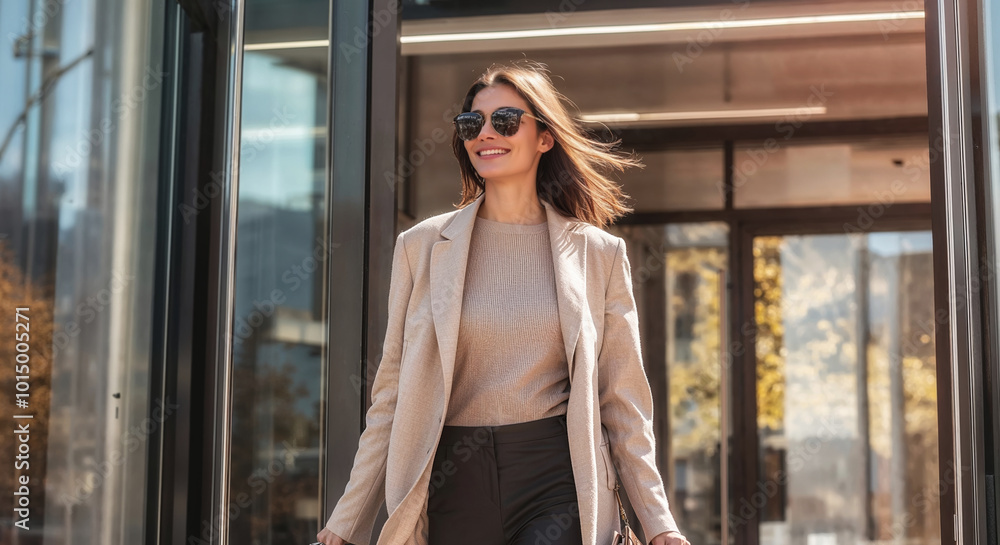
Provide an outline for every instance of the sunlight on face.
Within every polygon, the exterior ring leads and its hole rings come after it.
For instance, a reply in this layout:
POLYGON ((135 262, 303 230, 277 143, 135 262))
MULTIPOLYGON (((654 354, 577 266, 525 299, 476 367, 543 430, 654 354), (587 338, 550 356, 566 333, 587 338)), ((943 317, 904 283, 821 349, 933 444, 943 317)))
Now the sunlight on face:
POLYGON ((485 180, 502 183, 513 182, 534 184, 537 167, 541 154, 551 148, 551 138, 546 131, 539 131, 535 121, 526 115, 522 117, 519 130, 513 136, 505 137, 496 132, 490 121, 490 115, 497 109, 504 107, 516 107, 530 114, 531 110, 527 102, 510 85, 498 84, 481 90, 475 97, 471 106, 471 111, 480 113, 486 118, 486 122, 478 137, 464 144, 474 167, 485 180))

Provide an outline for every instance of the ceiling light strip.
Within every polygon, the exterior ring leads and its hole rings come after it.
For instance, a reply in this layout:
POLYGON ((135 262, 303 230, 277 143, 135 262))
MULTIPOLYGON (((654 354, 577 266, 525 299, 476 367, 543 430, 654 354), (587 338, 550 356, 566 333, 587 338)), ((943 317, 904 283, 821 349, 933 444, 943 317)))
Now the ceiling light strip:
POLYGON ((247 44, 244 47, 244 51, 275 50, 284 49, 298 49, 307 48, 328 47, 329 43, 329 39, 296 41, 247 44))
POLYGON ((673 112, 662 112, 640 113, 633 112, 613 113, 585 114, 580 116, 581 121, 591 123, 624 123, 648 121, 671 121, 744 118, 771 117, 777 117, 789 115, 803 116, 820 115, 826 114, 827 110, 823 105, 815 107, 770 108, 756 109, 673 112))
MULTIPOLYGON (((659 32, 712 30, 817 24, 870 22, 924 19, 924 11, 900 11, 892 12, 828 15, 758 19, 683 22, 669 23, 556 28, 442 34, 404 35, 399 38, 402 44, 434 43, 576 36, 659 32)), ((329 47, 329 39, 245 44, 244 51, 252 51, 329 47)))
POLYGON ((924 19, 924 11, 900 11, 892 12, 808 16, 758 19, 706 21, 648 24, 576 27, 442 34, 434 34, 401 36, 400 40, 402 44, 497 40, 573 36, 614 34, 727 29, 836 23, 848 23, 924 19))

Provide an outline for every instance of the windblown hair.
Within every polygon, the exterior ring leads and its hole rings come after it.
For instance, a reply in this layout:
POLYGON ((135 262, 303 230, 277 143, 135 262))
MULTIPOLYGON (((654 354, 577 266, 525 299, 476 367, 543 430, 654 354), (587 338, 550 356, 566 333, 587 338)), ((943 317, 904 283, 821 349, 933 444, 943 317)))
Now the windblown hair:
MULTIPOLYGON (((588 136, 582 126, 569 115, 565 104, 569 100, 556 90, 544 64, 525 62, 505 65, 493 65, 473 83, 463 102, 462 112, 469 112, 475 97, 482 89, 500 84, 511 86, 530 106, 531 112, 537 119, 539 130, 548 129, 554 138, 554 147, 541 155, 537 172, 536 187, 538 195, 563 214, 603 228, 621 216, 633 210, 623 202, 626 197, 619 184, 605 175, 601 171, 624 171, 627 167, 644 165, 632 154, 626 155, 615 151, 621 141, 602 142, 588 136)), ((474 167, 463 142, 455 132, 452 141, 453 149, 460 166, 462 182, 462 200, 457 205, 460 209, 475 200, 485 189, 484 181, 474 167)))

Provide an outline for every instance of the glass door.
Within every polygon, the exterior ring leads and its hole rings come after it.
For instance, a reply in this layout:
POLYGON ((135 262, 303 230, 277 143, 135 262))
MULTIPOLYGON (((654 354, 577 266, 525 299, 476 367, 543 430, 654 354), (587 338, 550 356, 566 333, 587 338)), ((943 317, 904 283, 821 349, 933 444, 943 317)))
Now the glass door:
POLYGON ((233 111, 232 196, 223 206, 227 233, 222 312, 217 395, 220 408, 216 423, 212 526, 206 533, 217 533, 222 543, 311 543, 345 487, 363 425, 375 357, 372 339, 382 340, 386 321, 382 306, 389 288, 376 271, 388 271, 392 256, 395 190, 382 182, 381 173, 393 170, 396 149, 381 138, 394 128, 396 33, 376 31, 369 40, 360 41, 357 34, 376 13, 380 24, 394 28, 398 7, 387 1, 336 3, 323 0, 248 0, 235 6, 232 44, 239 55, 238 86, 227 104, 233 111))
POLYGON ((674 516, 691 542, 832 545, 884 542, 940 543, 940 509, 948 474, 939 469, 938 421, 931 233, 925 230, 863 233, 748 235, 754 228, 738 221, 626 226, 615 231, 627 239, 643 338, 644 360, 654 397, 658 458, 674 516), (733 251, 730 240, 749 240, 742 254, 733 251), (741 300, 751 303, 738 308, 732 304, 741 300), (748 334, 754 341, 742 349, 748 334))
POLYGON ((327 325, 326 294, 328 264, 333 248, 328 238, 326 138, 327 132, 327 39, 329 35, 329 2, 322 0, 267 1, 249 0, 244 5, 245 44, 243 50, 242 101, 239 148, 239 179, 232 342, 232 379, 228 529, 230 543, 308 543, 314 541, 320 509, 321 390, 327 325))
POLYGON ((726 542, 723 512, 727 512, 726 497, 721 491, 727 490, 726 465, 721 462, 728 458, 728 422, 727 399, 729 366, 725 356, 728 267, 728 228, 724 221, 682 224, 633 226, 621 233, 630 243, 628 250, 633 269, 634 292, 639 310, 644 360, 654 400, 654 424, 658 444, 657 464, 663 474, 672 513, 690 542, 709 545, 726 542))
POLYGON ((723 493, 727 479, 722 461, 728 458, 728 422, 727 405, 728 363, 725 357, 728 254, 728 229, 725 223, 709 223, 670 225, 666 230, 668 244, 665 256, 666 314, 665 329, 669 427, 668 455, 664 467, 669 468, 673 508, 679 525, 683 524, 685 534, 692 543, 713 544, 725 543, 723 515, 727 510, 723 493))
POLYGON ((770 544, 838 545, 884 541, 937 544, 941 538, 939 511, 942 491, 939 476, 931 234, 927 231, 877 233, 759 236, 752 238, 753 324, 755 338, 758 474, 755 491, 733 510, 737 516, 755 517, 759 522, 759 542, 770 544))

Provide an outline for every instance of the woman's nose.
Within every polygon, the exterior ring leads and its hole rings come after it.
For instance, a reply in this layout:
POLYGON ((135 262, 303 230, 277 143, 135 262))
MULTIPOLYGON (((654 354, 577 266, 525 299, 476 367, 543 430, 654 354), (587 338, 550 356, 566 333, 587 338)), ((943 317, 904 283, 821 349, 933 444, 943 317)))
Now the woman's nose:
POLYGON ((487 120, 479 134, 479 139, 483 140, 490 139, 494 139, 499 136, 499 135, 494 128, 491 121, 487 120))

